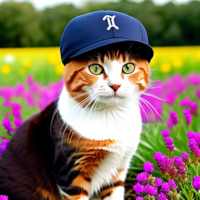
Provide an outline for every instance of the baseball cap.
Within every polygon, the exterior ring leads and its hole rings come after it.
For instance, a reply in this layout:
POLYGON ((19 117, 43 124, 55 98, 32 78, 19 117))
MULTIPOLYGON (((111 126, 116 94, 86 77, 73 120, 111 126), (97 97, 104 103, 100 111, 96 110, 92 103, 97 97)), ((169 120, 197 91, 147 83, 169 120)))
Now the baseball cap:
POLYGON ((114 11, 97 11, 78 16, 72 19, 66 26, 61 39, 60 46, 61 58, 64 65, 69 62, 73 59, 79 56, 92 50, 94 50, 104 46, 124 42, 133 42, 138 44, 141 46, 144 58, 150 62, 150 61, 153 56, 153 50, 148 42, 148 38, 147 33, 144 27, 141 22, 134 18, 126 14, 114 11))

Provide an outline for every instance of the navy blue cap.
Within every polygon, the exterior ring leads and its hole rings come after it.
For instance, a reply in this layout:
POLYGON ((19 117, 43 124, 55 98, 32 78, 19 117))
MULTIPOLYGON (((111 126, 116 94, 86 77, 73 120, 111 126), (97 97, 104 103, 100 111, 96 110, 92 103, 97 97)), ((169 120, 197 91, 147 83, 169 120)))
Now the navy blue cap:
POLYGON ((150 61, 153 56, 153 50, 148 42, 148 38, 147 33, 144 27, 141 22, 134 18, 128 15, 119 12, 113 11, 97 11, 81 15, 76 17, 71 20, 66 27, 63 33, 60 44, 60 48, 62 61, 64 65, 69 62, 73 59, 85 53, 90 51, 107 45, 124 42, 132 42, 139 43, 142 48, 143 56, 146 60, 150 61))

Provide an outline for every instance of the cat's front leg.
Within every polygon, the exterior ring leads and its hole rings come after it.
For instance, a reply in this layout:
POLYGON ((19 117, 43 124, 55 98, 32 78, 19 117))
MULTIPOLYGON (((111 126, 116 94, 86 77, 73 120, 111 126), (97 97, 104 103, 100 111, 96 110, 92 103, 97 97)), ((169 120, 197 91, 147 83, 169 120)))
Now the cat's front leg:
POLYGON ((113 179, 113 183, 112 185, 108 187, 104 187, 101 191, 100 193, 102 200, 124 200, 124 196, 125 190, 124 185, 124 181, 126 177, 126 170, 122 169, 118 171, 118 175, 113 179))

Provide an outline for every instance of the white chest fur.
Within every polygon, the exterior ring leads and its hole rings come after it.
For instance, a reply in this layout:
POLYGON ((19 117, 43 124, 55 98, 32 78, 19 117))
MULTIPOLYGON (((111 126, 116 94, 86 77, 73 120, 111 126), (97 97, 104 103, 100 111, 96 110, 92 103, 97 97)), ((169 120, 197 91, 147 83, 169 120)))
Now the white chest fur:
POLYGON ((108 148, 103 148, 109 151, 109 155, 102 161, 92 179, 90 194, 99 190, 101 186, 112 183, 112 177, 116 175, 119 169, 128 169, 131 157, 134 153, 138 145, 142 126, 141 122, 141 118, 139 106, 134 102, 128 102, 124 105, 110 106, 98 108, 91 111, 91 109, 85 109, 78 105, 76 101, 71 99, 71 98, 64 87, 58 102, 58 108, 63 121, 68 124, 82 136, 89 139, 94 140, 104 140, 109 139, 114 140, 119 142, 116 145, 108 148))

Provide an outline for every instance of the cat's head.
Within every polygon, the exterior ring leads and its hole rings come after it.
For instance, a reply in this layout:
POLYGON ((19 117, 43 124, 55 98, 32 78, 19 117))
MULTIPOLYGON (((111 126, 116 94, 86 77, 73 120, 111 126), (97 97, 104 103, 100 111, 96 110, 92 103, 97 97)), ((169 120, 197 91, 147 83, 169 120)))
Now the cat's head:
POLYGON ((79 57, 73 60, 65 66, 64 74, 64 78, 65 84, 67 91, 73 100, 78 102, 83 107, 88 106, 92 106, 94 102, 110 106, 118 104, 123 104, 127 101, 137 101, 142 92, 146 90, 148 85, 149 71, 149 64, 147 60, 143 58, 140 51, 140 47, 132 45, 126 45, 119 48, 115 46, 106 47, 90 52, 79 57))

